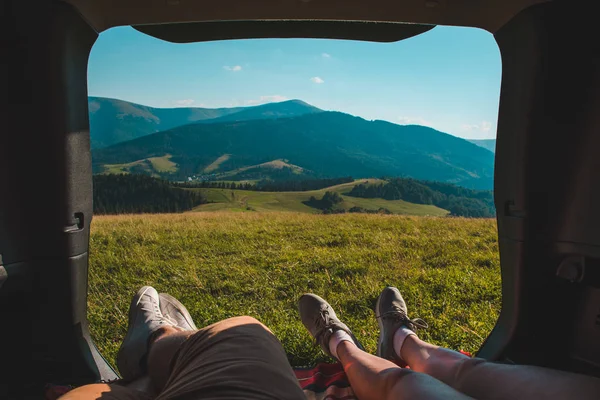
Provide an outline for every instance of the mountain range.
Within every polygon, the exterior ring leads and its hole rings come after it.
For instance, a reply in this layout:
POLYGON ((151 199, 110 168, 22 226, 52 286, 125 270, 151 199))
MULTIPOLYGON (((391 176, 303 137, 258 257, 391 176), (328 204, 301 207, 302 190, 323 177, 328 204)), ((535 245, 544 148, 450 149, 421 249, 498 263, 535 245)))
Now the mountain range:
POLYGON ((231 122, 244 120, 278 118, 320 112, 323 111, 299 100, 295 100, 249 107, 221 108, 213 109, 192 107, 184 108, 155 108, 116 99, 97 97, 89 97, 88 102, 91 133, 91 145, 93 149, 100 148, 191 123, 203 121, 208 122, 231 122))
POLYGON ((111 99, 90 98, 90 102, 98 105, 91 120, 94 171, 98 173, 107 172, 139 172, 167 177, 178 180, 197 179, 225 180, 296 179, 347 176, 359 177, 400 176, 453 183, 470 188, 492 189, 494 153, 465 140, 427 127, 416 125, 398 125, 383 121, 372 121, 339 112, 323 111, 299 100, 295 100, 252 107, 227 109, 184 108, 180 109, 157 109, 111 99), (99 149, 99 143, 114 143, 119 142, 99 149))

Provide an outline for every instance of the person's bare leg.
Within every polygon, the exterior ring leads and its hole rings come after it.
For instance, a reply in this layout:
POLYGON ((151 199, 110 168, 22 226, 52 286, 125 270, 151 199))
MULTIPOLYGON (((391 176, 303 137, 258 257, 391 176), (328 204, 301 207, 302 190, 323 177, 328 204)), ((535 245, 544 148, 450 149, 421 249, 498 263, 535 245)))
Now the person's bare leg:
POLYGON ((463 362, 472 359, 461 353, 437 346, 431 344, 420 339, 415 335, 410 335, 405 338, 399 355, 413 370, 430 375, 454 387, 456 371, 463 362))
POLYGON ((463 393, 476 398, 497 399, 530 399, 534 398, 555 399, 597 399, 600 392, 600 379, 572 373, 533 366, 511 365, 488 362, 482 359, 468 357, 462 354, 424 342, 412 334, 406 338, 400 352, 400 356, 408 363, 413 370, 428 374, 444 382, 463 393))
POLYGON ((166 332, 151 344, 148 360, 148 371, 155 384, 162 387, 156 400, 181 398, 242 399, 305 399, 305 396, 289 363, 282 345, 267 327, 252 317, 245 316, 226 319, 193 332, 166 332))
POLYGON ((127 385, 124 386, 116 384, 97 383, 99 384, 91 384, 79 387, 72 390, 62 396, 57 400, 151 400, 155 396, 137 389, 133 389, 127 385))
POLYGON ((302 322, 325 353, 341 361, 355 394, 362 400, 399 399, 411 399, 415 398, 432 399, 464 399, 469 398, 441 382, 429 376, 402 368, 393 363, 382 358, 371 355, 362 350, 359 342, 352 334, 349 328, 339 320, 333 308, 323 299, 313 294, 305 294, 299 300, 299 310, 302 322))
POLYGON ((538 367, 497 364, 480 359, 468 357, 460 353, 428 343, 419 339, 413 331, 416 326, 426 326, 423 321, 409 319, 407 315, 407 307, 398 289, 389 287, 382 291, 377 303, 376 312, 381 331, 378 355, 401 364, 408 364, 412 370, 427 374, 472 397, 491 399, 529 399, 533 398, 556 399, 572 398, 583 399, 597 398, 600 391, 600 379, 538 367))
POLYGON ((183 343, 191 336, 198 331, 192 330, 182 331, 170 327, 166 327, 161 330, 154 339, 149 348, 147 364, 147 371, 155 390, 159 392, 163 389, 171 373, 171 365, 173 358, 180 348, 183 343))
POLYGON ((389 361, 362 351, 351 342, 343 341, 337 346, 337 354, 343 366, 344 370, 357 397, 363 400, 375 400, 388 399, 392 400, 413 399, 468 399, 469 397, 455 390, 430 376, 400 367, 389 361))
MULTIPOLYGON (((86 385, 73 390, 62 396, 60 400, 79 399, 91 400, 102 399, 143 399, 155 397, 157 393, 156 385, 147 373, 149 349, 160 339, 168 344, 170 335, 183 334, 182 329, 190 329, 187 323, 178 312, 178 304, 173 304, 169 297, 165 303, 168 307, 163 309, 158 292, 150 286, 144 286, 133 296, 129 311, 129 320, 128 331, 117 357, 117 363, 122 376, 128 383, 96 384, 86 385), (173 315, 167 315, 167 311, 173 315)), ((168 345, 158 355, 157 362, 161 362, 173 356, 168 354, 168 345)), ((160 369, 152 369, 159 379, 163 379, 163 375, 156 372, 160 369)), ((173 348, 172 353, 177 350, 173 348)))

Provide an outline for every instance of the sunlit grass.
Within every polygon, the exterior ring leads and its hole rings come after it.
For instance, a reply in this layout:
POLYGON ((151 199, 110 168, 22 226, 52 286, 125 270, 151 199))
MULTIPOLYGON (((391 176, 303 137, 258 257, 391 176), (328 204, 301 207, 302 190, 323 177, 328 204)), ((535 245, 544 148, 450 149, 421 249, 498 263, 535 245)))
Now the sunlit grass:
POLYGON ((93 336, 102 353, 113 363, 120 343, 126 333, 127 311, 131 297, 140 286, 149 284, 178 298, 187 306, 197 325, 202 326, 236 315, 252 315, 268 325, 282 342, 293 365, 310 365, 327 358, 313 345, 298 316, 295 302, 302 293, 313 292, 327 299, 370 352, 375 352, 378 332, 373 310, 379 292, 387 285, 398 286, 406 298, 411 317, 423 317, 431 328, 418 334, 424 338, 450 348, 475 351, 493 327, 500 309, 500 274, 495 220, 354 214, 350 215, 314 215, 288 212, 254 213, 213 212, 178 214, 94 217, 91 236, 88 311, 93 336))
POLYGON ((274 212, 287 211, 316 214, 322 213, 323 211, 303 204, 313 196, 320 200, 327 191, 332 191, 340 193, 344 201, 336 207, 348 210, 353 207, 361 207, 365 209, 374 210, 384 208, 395 214, 427 216, 446 216, 449 212, 433 205, 417 204, 401 200, 387 200, 379 198, 364 198, 354 197, 343 195, 360 183, 381 183, 379 179, 362 179, 349 183, 341 184, 323 189, 300 192, 269 192, 212 188, 192 189, 201 192, 209 203, 198 206, 194 211, 210 211, 221 210, 244 211, 250 210, 264 212, 274 212))

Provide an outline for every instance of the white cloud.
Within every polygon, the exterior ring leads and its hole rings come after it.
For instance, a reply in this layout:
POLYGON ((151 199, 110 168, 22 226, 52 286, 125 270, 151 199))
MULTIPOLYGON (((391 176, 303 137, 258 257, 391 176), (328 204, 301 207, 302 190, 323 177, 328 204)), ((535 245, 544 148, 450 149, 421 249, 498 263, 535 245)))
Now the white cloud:
POLYGON ((469 131, 479 130, 479 125, 477 124, 462 124, 460 128, 464 131, 469 131))
POLYGON ((431 126, 431 122, 421 117, 399 116, 398 119, 399 124, 406 125, 416 125, 431 126))
POLYGON ((181 107, 190 106, 195 103, 195 100, 191 99, 183 99, 181 100, 177 100, 174 102, 176 106, 181 107))
POLYGON ((320 55, 324 58, 331 58, 331 55, 327 53, 323 53, 320 55))
POLYGON ((481 128, 482 132, 488 132, 490 131, 492 127, 492 123, 487 121, 483 121, 481 125, 481 128))
POLYGON ((471 132, 489 133, 492 129, 492 123, 488 121, 482 121, 481 123, 477 124, 464 124, 460 127, 462 131, 471 132))
POLYGON ((319 84, 323 84, 325 82, 322 78, 318 77, 313 77, 309 79, 314 83, 319 84))
POLYGON ((246 105, 256 105, 268 103, 279 102, 289 100, 289 98, 285 96, 279 95, 264 95, 266 96, 261 96, 257 99, 253 99, 244 101, 245 106, 246 105))
POLYGON ((238 72, 242 70, 242 67, 238 65, 234 66, 225 66, 222 68, 228 71, 237 72, 238 72))

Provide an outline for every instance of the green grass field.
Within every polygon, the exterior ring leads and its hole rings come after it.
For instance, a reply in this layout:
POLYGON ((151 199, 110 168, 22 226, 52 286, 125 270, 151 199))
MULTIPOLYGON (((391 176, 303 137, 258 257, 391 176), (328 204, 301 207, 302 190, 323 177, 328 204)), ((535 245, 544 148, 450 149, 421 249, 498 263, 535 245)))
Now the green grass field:
MULTIPOLYGON (((267 192, 225 189, 193 189, 202 193, 210 203, 199 206, 193 210, 198 212, 211 211, 221 211, 225 210, 234 211, 288 211, 317 214, 322 211, 306 205, 302 202, 309 200, 312 195, 320 200, 326 191, 335 191, 341 194, 349 192, 355 185, 366 182, 373 183, 382 182, 377 179, 361 179, 354 182, 342 184, 319 190, 300 192, 267 192)), ((339 205, 347 210, 355 206, 362 207, 366 209, 376 210, 380 208, 386 208, 395 214, 426 216, 446 216, 449 212, 435 206, 410 203, 402 200, 388 200, 376 198, 371 199, 346 196, 342 195, 344 202, 339 205)))
POLYGON ((315 215, 285 212, 257 213, 216 212, 154 215, 96 216, 91 226, 88 313, 92 334, 101 352, 113 363, 119 346, 126 332, 127 312, 131 297, 140 286, 150 284, 177 297, 188 307, 199 327, 236 315, 252 315, 268 325, 283 343, 292 365, 301 366, 328 359, 313 345, 298 316, 295 302, 304 292, 314 292, 329 300, 343 321, 347 323, 369 351, 375 353, 378 332, 373 310, 379 291, 387 285, 397 286, 404 293, 411 317, 423 317, 431 328, 418 334, 422 337, 449 348, 475 351, 492 328, 499 313, 501 302, 500 276, 496 226, 493 220, 355 214, 335 215, 315 215))
POLYGON ((221 164, 229 159, 231 155, 229 154, 224 154, 216 159, 216 160, 205 168, 204 168, 203 172, 205 173, 209 173, 219 169, 219 168, 221 164))
POLYGON ((147 173, 152 175, 154 172, 169 173, 178 172, 177 164, 171 161, 172 156, 169 153, 161 157, 152 157, 124 164, 108 164, 104 165, 104 173, 113 174, 126 174, 130 173, 131 169, 135 167, 142 168, 147 173))

